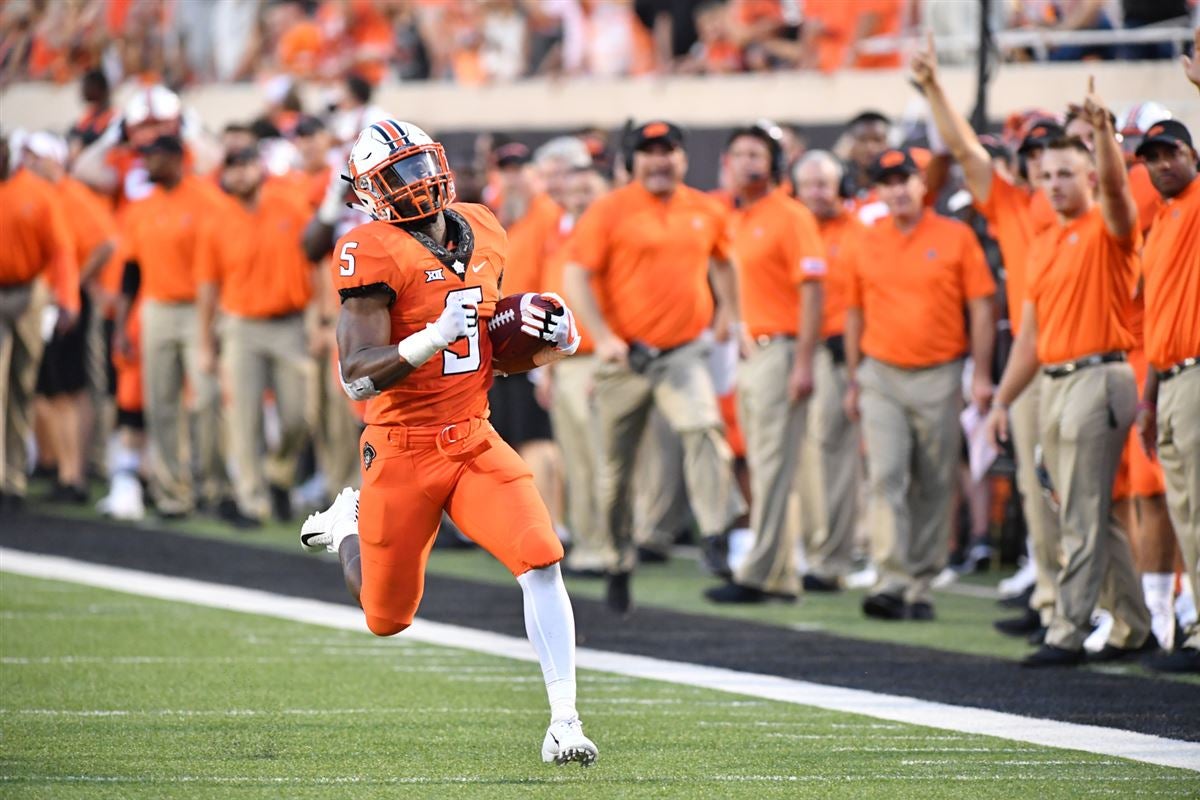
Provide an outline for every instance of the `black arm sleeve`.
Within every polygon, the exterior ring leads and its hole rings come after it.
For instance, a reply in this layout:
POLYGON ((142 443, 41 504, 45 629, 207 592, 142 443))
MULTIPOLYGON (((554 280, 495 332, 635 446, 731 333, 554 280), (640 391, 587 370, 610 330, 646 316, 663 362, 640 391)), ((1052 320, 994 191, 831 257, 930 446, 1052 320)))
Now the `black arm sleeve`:
POLYGON ((136 297, 140 289, 141 276, 139 264, 136 261, 130 260, 125 262, 121 283, 121 294, 131 299, 136 297))

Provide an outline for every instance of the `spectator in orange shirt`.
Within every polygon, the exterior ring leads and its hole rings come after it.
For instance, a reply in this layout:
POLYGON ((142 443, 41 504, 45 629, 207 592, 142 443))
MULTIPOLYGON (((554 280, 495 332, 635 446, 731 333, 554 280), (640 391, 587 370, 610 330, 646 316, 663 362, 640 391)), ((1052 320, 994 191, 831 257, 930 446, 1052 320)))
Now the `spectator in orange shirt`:
MULTIPOLYGON (((227 496, 228 488, 220 445, 219 409, 221 396, 215 378, 201 369, 196 306, 196 245, 202 222, 225 202, 219 191, 208 179, 185 174, 183 142, 170 135, 160 137, 140 151, 154 188, 147 197, 130 205, 123 224, 122 242, 126 257, 126 273, 136 273, 142 299, 140 351, 143 359, 146 425, 156 458, 151 469, 151 487, 159 514, 167 518, 179 518, 193 511, 197 494, 226 519, 238 525, 245 522, 227 496), (195 458, 200 470, 195 487, 188 460, 180 452, 181 430, 187 430, 190 416, 195 418, 195 458), (190 391, 191 411, 184 409, 184 379, 190 391)), ((130 352, 126 338, 128 308, 123 306, 116 322, 117 351, 130 352)))
POLYGON ((821 320, 821 284, 826 272, 824 250, 813 214, 789 196, 779 185, 787 177, 782 142, 766 128, 756 126, 735 130, 724 150, 737 209, 730 224, 731 254, 737 273, 743 341, 737 380, 738 419, 746 437, 746 452, 751 484, 751 527, 755 537, 754 546, 727 584, 705 591, 706 598, 719 603, 758 603, 774 597, 794 601, 801 587, 796 562, 796 529, 788 524, 787 508, 804 439, 808 402, 813 390, 813 361, 821 320))
POLYGON ((815 215, 825 250, 826 275, 822 285, 821 344, 816 353, 813 400, 809 411, 808 430, 800 471, 800 506, 808 569, 802 583, 804 591, 836 592, 852 568, 860 467, 858 422, 847 417, 843 402, 847 387, 847 373, 843 332, 847 308, 847 259, 865 228, 846 207, 839 194, 844 166, 830 153, 818 150, 806 153, 795 166, 794 176, 797 198, 815 215))
MULTIPOLYGON (((494 202, 495 215, 508 234, 508 258, 502 277, 501 289, 505 296, 544 291, 544 269, 549 250, 558 235, 558 227, 563 211, 547 194, 537 191, 528 147, 518 142, 509 142, 498 147, 493 154, 496 169, 498 194, 494 202)), ((492 424, 503 439, 526 461, 534 475, 534 481, 556 525, 561 524, 563 505, 562 460, 553 439, 548 411, 534 397, 534 375, 496 376, 489 393, 492 424)))
POLYGON ((600 483, 602 514, 614 555, 609 567, 608 604, 621 614, 630 608, 629 578, 636 561, 630 513, 630 474, 650 407, 655 405, 684 440, 686 484, 705 544, 706 563, 714 573, 728 575, 728 530, 746 508, 732 476, 730 449, 721 432, 721 419, 707 361, 709 349, 700 335, 713 324, 718 341, 729 337, 737 317, 732 271, 727 260, 726 217, 718 202, 682 184, 687 164, 680 128, 658 120, 636 128, 629 136, 634 181, 596 201, 581 218, 573 236, 563 283, 583 325, 594 334, 597 358, 596 413, 603 443, 603 466, 600 483), (592 289, 592 277, 599 282, 599 292, 592 289))
POLYGON ((286 180, 268 181, 257 148, 227 153, 220 183, 229 200, 207 215, 196 241, 200 351, 200 368, 211 375, 216 373, 218 326, 214 324, 219 301, 221 316, 219 327, 221 368, 229 401, 227 418, 230 448, 237 475, 235 491, 240 514, 257 524, 270 513, 278 522, 291 519, 290 489, 295 482, 297 461, 311 434, 314 411, 310 406, 316 370, 308 352, 303 314, 312 298, 312 265, 304 254, 301 239, 311 211, 304 198, 295 196, 286 180), (279 447, 272 452, 263 439, 263 398, 268 389, 273 393, 280 423, 279 447))
MULTIPOLYGON (((993 303, 995 285, 974 233, 964 223, 938 216, 924 206, 926 183, 907 150, 887 150, 876 160, 871 173, 890 215, 867 230, 854 246, 849 273, 849 305, 845 328, 848 373, 847 412, 853 418, 861 412, 867 455, 872 537, 871 548, 879 578, 862 605, 866 615, 886 619, 933 620, 930 585, 945 565, 950 532, 950 509, 962 435, 958 419, 961 404, 963 359, 969 352, 977 364, 990 364, 994 334, 993 303), (969 314, 969 335, 963 323, 964 306, 969 314)), ((990 400, 992 384, 986 370, 977 369, 971 389, 974 402, 983 409, 990 400)))
POLYGON ((73 239, 62 212, 60 199, 46 182, 24 168, 10 175, 10 155, 7 137, 0 137, 0 240, 5 243, 0 249, 0 440, 0 504, 5 512, 18 510, 25 502, 27 461, 26 440, 29 433, 34 386, 43 347, 41 330, 46 291, 40 277, 46 274, 55 290, 59 306, 59 324, 65 329, 74 325, 79 309, 78 267, 73 239))
MULTIPOLYGON (((98 372, 89 366, 89 338, 99 334, 99 328, 93 325, 93 307, 87 292, 80 292, 81 314, 76 324, 56 330, 46 345, 37 382, 37 413, 44 436, 39 435, 39 461, 56 466, 57 482, 51 497, 56 502, 82 504, 88 501, 85 480, 85 443, 89 441, 93 416, 92 407, 85 392, 90 378, 98 372), (48 460, 42 461, 43 449, 48 460)), ((67 145, 62 139, 46 132, 36 132, 27 139, 24 162, 30 170, 47 182, 69 210, 64 216, 72 235, 77 261, 81 265, 80 282, 86 285, 107 262, 115 249, 115 222, 102 201, 82 184, 66 176, 67 145)))
MULTIPOLYGON (((924 50, 914 55, 912 66, 913 80, 920 86, 930 106, 932 118, 945 145, 962 169, 966 186, 997 241, 1003 261, 1007 314, 1013 336, 1019 335, 1028 279, 1028 253, 1034 237, 1055 223, 1052 209, 1040 186, 1041 172, 1039 165, 1047 143, 1063 135, 1063 128, 1048 118, 1033 120, 1019 147, 1028 181, 1020 182, 997 165, 963 115, 950 102, 937 76, 937 59, 931 39, 924 50)), ((1016 478, 1028 533, 1028 551, 1035 568, 1034 590, 1025 613, 1018 617, 999 620, 994 625, 1002 633, 1013 636, 1042 636, 1051 622, 1057 599, 1057 577, 1061 567, 1060 536, 1057 516, 1046 502, 1038 479, 1036 453, 1039 437, 1039 393, 1043 379, 1036 377, 1012 407, 1013 446, 1017 469, 1016 478)))
MULTIPOLYGON (((1200 179, 1197 175, 1197 153, 1189 130, 1178 121, 1168 120, 1152 125, 1137 150, 1164 202, 1143 251, 1146 310, 1146 353, 1149 363, 1138 426, 1146 452, 1157 457, 1165 473, 1168 505, 1193 597, 1200 596, 1200 470, 1200 315, 1200 179)), ((1172 654, 1149 662, 1152 668, 1170 672, 1200 672, 1200 622, 1191 621, 1172 654)), ((1145 584, 1148 603, 1167 586, 1151 587, 1145 584)))
POLYGON ((1115 619, 1107 644, 1093 658, 1106 661, 1132 657, 1151 641, 1149 616, 1133 565, 1127 534, 1112 513, 1113 483, 1136 408, 1136 385, 1125 354, 1136 344, 1128 326, 1141 240, 1136 208, 1109 113, 1090 88, 1082 112, 1095 130, 1095 154, 1077 137, 1053 141, 1041 158, 1042 181, 1060 221, 1037 238, 1030 253, 1030 281, 1022 315, 1022 324, 987 424, 997 439, 1008 438, 1008 408, 1039 370, 1050 379, 1042 384, 1040 423, 1045 464, 1060 501, 1059 517, 1065 565, 1059 576, 1058 602, 1043 646, 1022 663, 1030 667, 1071 666, 1083 661, 1083 642, 1091 632, 1091 616, 1104 586, 1105 604, 1115 619))

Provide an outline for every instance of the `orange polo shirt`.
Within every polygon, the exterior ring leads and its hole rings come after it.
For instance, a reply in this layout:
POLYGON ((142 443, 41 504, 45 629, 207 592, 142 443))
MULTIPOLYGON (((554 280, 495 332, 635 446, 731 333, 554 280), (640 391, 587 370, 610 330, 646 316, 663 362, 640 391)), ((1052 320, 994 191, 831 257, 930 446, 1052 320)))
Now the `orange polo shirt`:
POLYGON ((47 281, 55 293, 56 301, 61 307, 76 311, 80 308, 78 263, 74 238, 66 219, 67 213, 75 213, 75 209, 64 211, 62 199, 50 184, 26 169, 19 169, 6 180, 0 182, 0 243, 0 287, 27 284, 45 272, 47 281))
POLYGON ((305 308, 313 295, 312 276, 313 267, 306 257, 302 244, 303 231, 311 215, 305 199, 290 192, 290 181, 278 179, 267 181, 262 188, 257 208, 251 211, 232 198, 205 220, 198 239, 196 265, 197 280, 202 283, 216 283, 220 290, 220 306, 226 313, 249 318, 268 318, 299 312, 305 308))
POLYGON ((169 303, 188 303, 196 301, 195 261, 200 229, 209 215, 220 209, 227 200, 211 182, 199 176, 187 175, 175 188, 168 190, 156 185, 146 198, 131 203, 125 216, 123 245, 126 259, 136 261, 141 269, 141 294, 143 299, 169 303))
POLYGON ((507 226, 508 244, 508 259, 503 278, 501 289, 505 295, 544 291, 544 271, 551 242, 555 236, 563 211, 547 194, 538 194, 531 199, 529 207, 522 218, 507 226))
POLYGON ((74 237, 77 261, 82 268, 95 249, 114 237, 116 232, 116 224, 110 209, 101 198, 84 184, 72 178, 63 178, 55 188, 66 202, 70 210, 65 216, 74 237))
POLYGON ((1044 192, 1014 185, 998 172, 993 172, 990 194, 986 202, 976 202, 976 206, 987 222, 999 246, 1004 265, 1007 305, 1013 335, 1018 334, 1022 309, 1026 294, 1029 248, 1034 238, 1041 232, 1057 222, 1055 213, 1044 192))
POLYGON ((666 200, 657 198, 635 181, 598 199, 581 217, 569 245, 568 259, 599 277, 599 300, 614 333, 626 341, 638 341, 664 350, 695 340, 711 322, 714 305, 708 281, 709 257, 726 258, 728 251, 726 213, 719 203, 698 190, 682 185, 666 200))
POLYGON ((1200 356, 1200 178, 1196 178, 1177 196, 1166 201, 1156 217, 1142 254, 1142 267, 1146 308, 1145 325, 1145 346, 1147 358, 1156 369, 1163 370, 1186 358, 1200 356))
POLYGON ((825 251, 815 219, 809 210, 779 188, 747 207, 736 211, 730 224, 730 252, 737 271, 741 319, 752 337, 767 335, 797 335, 800 327, 800 287, 802 283, 822 280, 826 274, 825 251))
POLYGON ((1150 180, 1149 172, 1145 165, 1139 162, 1131 166, 1128 172, 1130 186, 1138 211, 1138 225, 1144 237, 1148 233, 1159 211, 1163 205, 1162 199, 1150 180))
POLYGON ((817 221, 825 250, 826 275, 823 285, 823 302, 821 336, 825 338, 841 335, 844 331, 845 318, 848 301, 848 271, 851 267, 846 258, 852 253, 853 243, 867 229, 853 213, 844 212, 831 219, 817 221))
POLYGON ((1057 224, 1039 235, 1031 248, 1028 297, 1036 307, 1038 360, 1044 364, 1055 364, 1099 353, 1130 350, 1136 343, 1129 325, 1138 268, 1137 253, 1141 246, 1142 235, 1136 230, 1123 240, 1113 236, 1105 226, 1100 207, 1097 203, 1090 211, 1064 224, 1057 224))
MULTIPOLYGON (((565 266, 569 259, 570 241, 575 229, 575 219, 564 213, 549 246, 543 277, 544 291, 553 292, 564 298, 568 305, 572 305, 572 300, 566 293, 563 277, 565 266)), ((576 355, 584 355, 594 352, 594 338, 576 315, 576 324, 582 341, 576 355)), ((591 280, 592 290, 599 296, 600 291, 599 282, 593 274, 591 280)), ((608 314, 607 310, 602 305, 601 310, 608 314)))
POLYGON ((865 326, 860 347, 865 355, 898 367, 919 368, 934 366, 965 356, 969 346, 963 309, 967 301, 992 296, 997 289, 974 233, 964 224, 926 210, 913 230, 903 233, 890 217, 867 229, 854 245, 848 263, 848 306, 862 309, 865 326))

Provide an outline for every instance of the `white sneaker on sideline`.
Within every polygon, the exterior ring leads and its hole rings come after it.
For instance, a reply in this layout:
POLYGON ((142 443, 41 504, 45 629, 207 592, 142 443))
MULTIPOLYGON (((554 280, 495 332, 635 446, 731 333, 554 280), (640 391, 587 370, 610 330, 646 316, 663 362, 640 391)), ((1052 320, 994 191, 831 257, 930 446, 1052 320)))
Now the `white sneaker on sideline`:
POLYGON ((847 576, 844 581, 846 588, 870 588, 878 581, 878 575, 877 571, 873 565, 868 566, 847 576))
POLYGON ((567 720, 554 721, 548 729, 542 745, 542 758, 544 763, 554 763, 561 766, 577 761, 584 767, 592 766, 598 758, 598 747, 584 735, 581 722, 577 716, 567 720))
POLYGON ((1103 649, 1113 628, 1114 619, 1109 611, 1097 608, 1092 617, 1095 627, 1091 634, 1084 640, 1083 649, 1090 653, 1096 653, 1103 649))
POLYGON ((341 541, 348 535, 357 535, 359 491, 348 487, 340 492, 326 511, 312 513, 302 525, 300 536, 301 545, 307 550, 314 551, 324 549, 336 554, 341 541))
POLYGON ((1016 597, 1021 594, 1034 584, 1036 580, 1036 566, 1031 558, 1026 558, 1018 571, 1011 576, 999 582, 997 588, 1002 598, 1016 597))
POLYGON ((117 520, 139 521, 145 518, 144 496, 142 486, 136 475, 118 471, 112 478, 109 494, 97 502, 96 507, 101 514, 117 520))

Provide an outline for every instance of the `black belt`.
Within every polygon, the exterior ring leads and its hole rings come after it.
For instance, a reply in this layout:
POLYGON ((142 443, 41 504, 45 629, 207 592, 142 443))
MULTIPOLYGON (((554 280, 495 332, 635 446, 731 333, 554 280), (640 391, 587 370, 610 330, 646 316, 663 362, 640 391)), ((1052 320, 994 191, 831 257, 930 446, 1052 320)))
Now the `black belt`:
POLYGON ((0 292, 18 291, 27 289, 31 287, 33 282, 32 280, 22 283, 0 284, 0 292))
POLYGON ((1069 376, 1082 369, 1107 363, 1122 362, 1126 361, 1126 353, 1119 351, 1114 351, 1106 353, 1090 355, 1080 359, 1044 368, 1043 373, 1047 376, 1055 379, 1069 376))
POLYGON ((1164 382, 1169 381, 1183 372, 1200 365, 1200 356, 1185 359, 1174 364, 1166 370, 1159 372, 1159 376, 1160 382, 1164 382))

